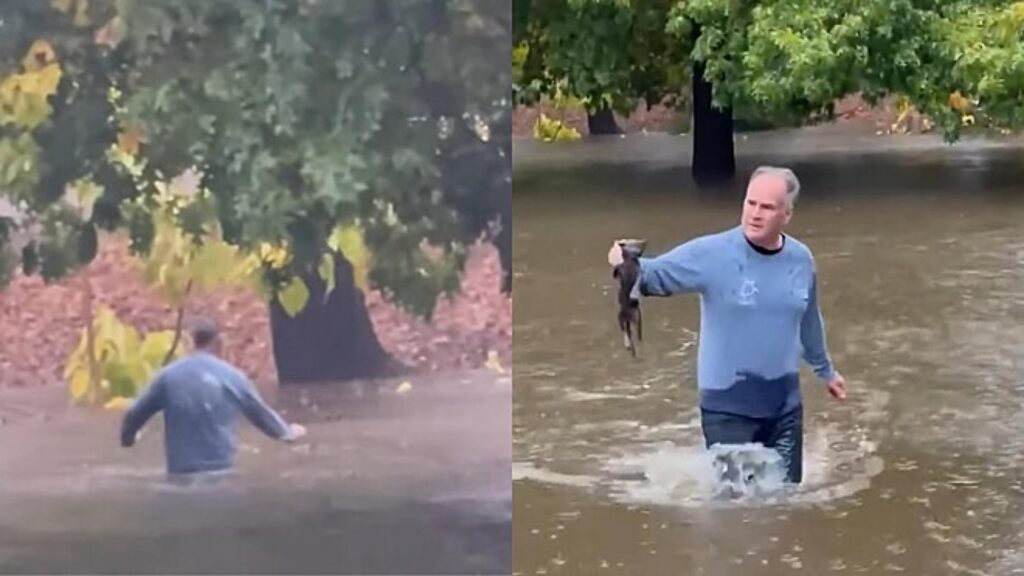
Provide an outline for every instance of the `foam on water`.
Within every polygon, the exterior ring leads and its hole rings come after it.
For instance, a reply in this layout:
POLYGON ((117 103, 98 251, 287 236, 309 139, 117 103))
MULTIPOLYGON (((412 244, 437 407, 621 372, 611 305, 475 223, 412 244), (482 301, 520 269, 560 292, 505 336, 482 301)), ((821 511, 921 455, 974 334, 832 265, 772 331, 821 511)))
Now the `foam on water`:
POLYGON ((784 481, 785 473, 780 456, 776 451, 758 444, 728 445, 717 445, 708 450, 689 447, 678 447, 670 443, 665 443, 648 453, 626 456, 609 461, 605 469, 613 476, 640 478, 616 482, 612 487, 613 496, 621 501, 669 506, 688 506, 708 504, 712 502, 753 503, 779 495, 787 489, 784 481))
MULTIPOLYGON (((793 506, 820 504, 848 497, 869 487, 872 479, 882 471, 883 463, 877 452, 879 437, 878 421, 886 419, 889 394, 879 390, 866 390, 841 411, 808 409, 805 415, 803 481, 797 486, 786 484, 777 452, 759 445, 721 446, 705 449, 701 432, 699 411, 693 408, 683 415, 656 425, 645 425, 637 421, 606 421, 601 428, 603 445, 583 442, 570 430, 564 430, 557 442, 530 445, 530 460, 514 464, 513 479, 574 488, 595 489, 624 504, 676 507, 788 505, 793 506), (715 462, 733 467, 733 478, 724 480, 715 468, 715 462), (561 458, 558 466, 552 467, 541 463, 549 461, 555 452, 575 455, 570 458, 561 458), (752 479, 736 473, 737 465, 754 471, 752 479)), ((592 422, 587 431, 592 435, 597 428, 592 422)))
POLYGON ((872 454, 875 447, 870 443, 862 443, 843 453, 819 442, 805 447, 804 480, 798 487, 785 483, 779 457, 775 451, 756 444, 732 446, 716 446, 707 451, 701 446, 689 446, 663 443, 646 451, 611 459, 604 469, 613 479, 608 483, 612 498, 622 503, 680 507, 692 507, 725 504, 746 506, 755 505, 784 504, 790 505, 817 504, 848 497, 868 487, 872 478, 883 470, 882 460, 872 454), (723 466, 728 467, 727 473, 723 474, 723 466))
POLYGON ((531 480, 545 484, 569 486, 587 488, 595 486, 602 482, 602 478, 594 475, 572 474, 561 473, 539 467, 527 462, 515 462, 512 466, 512 474, 513 480, 531 480))

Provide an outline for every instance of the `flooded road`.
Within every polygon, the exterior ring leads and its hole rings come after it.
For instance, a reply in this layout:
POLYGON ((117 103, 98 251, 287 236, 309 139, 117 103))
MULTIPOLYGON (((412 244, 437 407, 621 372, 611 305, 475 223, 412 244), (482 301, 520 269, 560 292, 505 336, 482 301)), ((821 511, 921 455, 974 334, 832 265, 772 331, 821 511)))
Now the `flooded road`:
POLYGON ((763 133, 738 146, 740 181, 730 191, 691 191, 684 147, 667 137, 596 140, 573 152, 568 147, 542 148, 531 142, 517 148, 514 205, 515 262, 514 523, 514 574, 705 574, 709 575, 848 574, 1024 574, 1024 559, 1017 551, 1024 539, 1024 378, 1024 150, 1003 144, 969 143, 951 148, 912 138, 879 138, 851 153, 834 139, 807 140, 763 133), (850 389, 846 403, 835 403, 804 366, 805 482, 795 493, 729 502, 713 500, 696 405, 696 349, 699 314, 697 296, 644 300, 644 338, 637 361, 631 359, 616 328, 613 283, 605 257, 612 238, 646 237, 649 255, 660 253, 687 239, 737 225, 746 175, 759 163, 790 165, 804 187, 789 231, 815 251, 830 350, 850 389))
POLYGON ((233 475, 188 486, 168 482, 164 473, 161 418, 152 420, 134 449, 121 449, 118 444, 119 413, 66 408, 63 389, 0 390, 0 573, 436 573, 508 573, 511 564, 510 377, 477 371, 413 377, 409 392, 396 394, 397 382, 386 382, 378 394, 360 394, 340 386, 286 388, 267 398, 289 419, 308 425, 309 440, 292 445, 276 443, 240 420, 238 467, 233 475))

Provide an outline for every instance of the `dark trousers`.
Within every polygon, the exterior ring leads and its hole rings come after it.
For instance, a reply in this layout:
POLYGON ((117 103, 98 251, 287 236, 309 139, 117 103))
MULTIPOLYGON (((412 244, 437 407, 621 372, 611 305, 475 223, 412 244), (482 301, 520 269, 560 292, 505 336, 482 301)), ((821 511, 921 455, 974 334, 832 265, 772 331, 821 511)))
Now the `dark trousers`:
POLYGON ((701 410, 703 431, 707 448, 717 444, 731 444, 760 443, 766 447, 775 449, 780 455, 787 473, 787 482, 799 484, 802 480, 803 439, 802 412, 802 405, 776 418, 753 418, 731 414, 701 410))

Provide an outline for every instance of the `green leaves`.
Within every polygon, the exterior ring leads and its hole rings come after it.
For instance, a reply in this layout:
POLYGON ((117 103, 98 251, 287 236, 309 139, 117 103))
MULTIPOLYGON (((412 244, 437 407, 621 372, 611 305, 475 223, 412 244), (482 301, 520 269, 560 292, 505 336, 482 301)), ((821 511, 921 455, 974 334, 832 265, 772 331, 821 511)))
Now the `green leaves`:
POLYGON ((9 193, 12 198, 19 199, 28 198, 39 179, 37 156, 40 150, 29 133, 22 133, 16 136, 0 138, 0 187, 9 193))
POLYGON ((532 4, 531 17, 535 24, 526 36, 527 50, 520 74, 522 78, 517 84, 520 101, 527 102, 536 98, 529 93, 538 91, 551 96, 557 87, 582 99, 591 113, 608 105, 624 113, 632 110, 634 98, 656 92, 670 91, 665 73, 671 64, 662 60, 668 47, 663 41, 667 2, 645 1, 634 3, 591 0, 558 1, 532 4), (660 22, 661 29, 647 27, 652 22, 660 22), (661 15, 651 20, 651 12, 661 15))
POLYGON ((337 132, 333 132, 320 140, 308 144, 304 147, 301 163, 300 173, 304 180, 309 183, 312 193, 311 200, 317 202, 331 213, 348 216, 352 214, 360 197, 368 188, 367 161, 358 153, 358 144, 345 134, 337 132))
POLYGON ((543 95, 553 99, 564 93, 581 98, 590 112, 608 102, 621 113, 629 112, 640 97, 651 103, 672 94, 687 93, 688 68, 693 61, 702 61, 717 105, 730 108, 740 120, 778 125, 801 124, 816 116, 827 117, 836 98, 858 91, 872 100, 888 94, 905 94, 913 105, 934 118, 951 141, 968 125, 1017 130, 1024 123, 1024 2, 980 2, 961 0, 943 3, 875 0, 738 2, 731 0, 556 0, 541 3, 515 0, 516 44, 513 61, 516 102, 530 105, 543 95), (958 91, 973 103, 970 114, 949 106, 948 95, 958 91))
MULTIPOLYGON (((192 288, 211 289, 222 286, 248 284, 255 269, 237 249, 224 243, 214 231, 208 231, 199 236, 190 235, 183 227, 179 219, 186 210, 202 200, 181 201, 180 197, 166 199, 152 214, 152 241, 142 257, 141 267, 145 281, 169 304, 175 307, 182 307, 192 288)), ((201 209, 193 213, 201 214, 201 209)))
POLYGON ((27 254, 27 266, 55 279, 91 255, 96 229, 128 228, 134 251, 166 263, 187 252, 195 273, 177 277, 169 268, 162 276, 180 298, 185 276, 197 281, 228 258, 219 247, 207 252, 205 237, 219 235, 243 256, 265 244, 290 246, 292 261, 264 278, 297 310, 305 288, 287 280, 321 267, 328 273, 325 255, 339 252, 352 262, 360 289, 383 288, 410 308, 428 315, 439 295, 457 285, 462 243, 475 240, 498 208, 493 196, 508 195, 507 89, 509 76, 497 57, 509 48, 509 17, 501 3, 365 0, 349 2, 271 2, 183 0, 92 0, 82 28, 66 27, 79 5, 70 1, 38 11, 47 18, 18 18, 20 54, 6 60, 9 69, 0 82, 38 87, 51 98, 8 106, 8 119, 16 107, 19 133, 0 132, 0 188, 25 201, 32 220, 53 220, 27 254), (173 219, 162 216, 160 182, 190 169, 197 169, 210 196, 177 207, 173 219), (57 47, 60 68, 14 69, 28 47, 26 30, 41 20, 53 26, 36 32, 57 47), (73 212, 56 218, 70 183, 90 183, 92 196, 73 212), (366 234, 331 247, 331 232, 358 222, 366 234), (422 260, 422 242, 445 247, 442 261, 422 260), (456 127, 444 138, 434 127, 442 120, 456 127), (384 219, 376 200, 386 203, 398 220, 384 219), (376 276, 370 269, 386 260, 376 276))
POLYGON ((961 110, 952 111, 942 93, 935 89, 930 96, 930 110, 945 108, 949 110, 945 126, 948 137, 957 137, 970 112, 970 118, 979 125, 1016 131, 1024 127, 1024 101, 1019 97, 1024 90, 1024 2, 988 4, 977 6, 966 3, 957 10, 951 10, 952 16, 947 22, 937 23, 934 36, 943 48, 942 53, 950 66, 942 86, 946 95, 956 89, 971 103, 969 111, 961 110))

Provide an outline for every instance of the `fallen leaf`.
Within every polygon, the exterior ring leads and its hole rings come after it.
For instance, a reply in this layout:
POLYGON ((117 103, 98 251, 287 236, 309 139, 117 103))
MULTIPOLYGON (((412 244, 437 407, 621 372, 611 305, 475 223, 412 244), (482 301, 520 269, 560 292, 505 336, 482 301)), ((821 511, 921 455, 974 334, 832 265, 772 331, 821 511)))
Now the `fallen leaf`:
POLYGON ((128 409, 132 402, 132 400, 128 398, 118 396, 113 398, 103 405, 105 410, 124 411, 128 409))
MULTIPOLYGON (((143 332, 173 329, 177 312, 146 287, 127 252, 127 242, 119 235, 101 234, 98 255, 90 266, 70 277, 46 286, 39 277, 26 277, 19 273, 0 293, 0 356, 0 388, 51 385, 63 381, 64 363, 78 342, 83 323, 82 297, 86 279, 92 284, 96 304, 111 307, 123 321, 143 332)), ((512 349, 511 334, 512 300, 497 290, 502 272, 497 252, 491 244, 479 244, 471 248, 462 281, 462 292, 451 302, 446 302, 433 323, 424 322, 389 303, 379 291, 369 290, 364 299, 378 342, 396 359, 419 373, 431 370, 478 369, 494 356, 496 366, 510 366, 512 349)), ((197 291, 188 302, 187 316, 209 316, 224 327, 225 351, 233 362, 266 391, 272 390, 278 377, 273 359, 267 303, 243 287, 197 291)))
POLYGON ((489 350, 487 360, 485 364, 486 367, 491 370, 498 374, 504 374, 505 370, 501 363, 495 350, 489 350))

